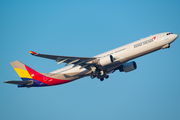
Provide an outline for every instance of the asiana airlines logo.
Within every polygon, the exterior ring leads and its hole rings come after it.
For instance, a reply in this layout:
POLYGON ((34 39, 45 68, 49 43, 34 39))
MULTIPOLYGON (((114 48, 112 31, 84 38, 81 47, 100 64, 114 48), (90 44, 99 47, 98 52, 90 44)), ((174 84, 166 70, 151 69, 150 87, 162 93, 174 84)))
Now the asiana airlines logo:
POLYGON ((156 41, 156 36, 154 37, 153 38, 139 43, 134 45, 134 48, 136 48, 150 43, 154 41, 155 39, 156 41))
POLYGON ((151 39, 155 40, 156 38, 156 36, 151 39))

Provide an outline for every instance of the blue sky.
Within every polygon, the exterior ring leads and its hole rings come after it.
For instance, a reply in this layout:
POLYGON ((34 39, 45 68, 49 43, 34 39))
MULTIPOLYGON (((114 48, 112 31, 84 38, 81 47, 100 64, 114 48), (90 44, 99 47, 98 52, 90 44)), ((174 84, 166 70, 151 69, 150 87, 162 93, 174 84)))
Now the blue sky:
POLYGON ((106 120, 153 120, 170 120, 180 120, 180 78, 179 69, 180 65, 179 44, 179 38, 172 44, 170 49, 161 50, 151 54, 135 59, 138 66, 137 70, 127 73, 121 73, 117 71, 111 75, 109 79, 102 82, 97 79, 83 78, 73 82, 58 86, 38 88, 18 88, 14 85, 2 83, 7 80, 21 80, 9 63, 13 61, 18 60, 24 63, 34 69, 40 72, 45 73, 64 67, 64 64, 59 65, 54 61, 31 56, 28 51, 32 50, 40 53, 60 55, 90 57, 129 43, 156 33, 167 32, 172 32, 180 35, 180 0, 156 0, 144 1, 138 0, 134 1, 128 0, 124 1, 114 0, 102 0, 104 1, 93 0, 89 1, 81 0, 74 1, 70 0, 63 1, 59 0, 46 1, 48 0, 33 0, 29 1, 23 0, 0 0, 0 42, 1 60, 0 64, 1 68, 0 97, 1 95, 0 110, 0 119, 5 120, 10 120, 14 119, 23 120, 41 119, 46 120, 53 119, 72 120, 97 120, 101 119, 106 120))

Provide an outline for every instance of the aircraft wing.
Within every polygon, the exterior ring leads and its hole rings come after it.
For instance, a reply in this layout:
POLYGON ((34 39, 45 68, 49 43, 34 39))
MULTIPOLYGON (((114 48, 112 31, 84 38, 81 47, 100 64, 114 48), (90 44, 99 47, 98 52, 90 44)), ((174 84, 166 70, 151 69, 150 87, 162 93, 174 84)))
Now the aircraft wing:
POLYGON ((74 64, 74 67, 78 65, 82 66, 81 67, 81 68, 85 68, 86 67, 92 65, 92 61, 98 58, 94 57, 79 57, 65 56, 50 55, 44 54, 40 54, 32 51, 28 51, 33 55, 39 57, 41 57, 54 60, 58 62, 58 64, 65 63, 66 63, 66 66, 72 64, 74 64))

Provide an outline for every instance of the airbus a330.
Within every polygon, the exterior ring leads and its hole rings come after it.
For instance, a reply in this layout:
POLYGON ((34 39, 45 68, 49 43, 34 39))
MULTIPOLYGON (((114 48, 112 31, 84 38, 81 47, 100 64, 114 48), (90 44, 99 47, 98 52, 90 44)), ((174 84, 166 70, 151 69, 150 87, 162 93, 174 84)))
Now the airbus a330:
POLYGON ((64 56, 52 55, 42 54, 31 51, 29 52, 34 56, 41 57, 49 59, 54 60, 59 64, 64 63, 66 63, 66 67, 53 71, 49 73, 40 73, 32 69, 19 61, 15 61, 10 63, 22 80, 23 81, 7 81, 3 83, 17 84, 19 88, 20 87, 35 87, 50 86, 62 84, 66 83, 71 82, 78 79, 89 76, 93 79, 96 78, 101 80, 102 82, 105 78, 109 78, 109 74, 115 72, 117 69, 121 72, 129 72, 135 70, 137 67, 136 62, 131 60, 136 58, 147 54, 161 49, 169 48, 171 43, 177 39, 178 35, 170 32, 164 32, 166 33, 161 33, 153 35, 147 37, 126 45, 117 48, 98 55, 93 57, 78 57, 64 56))

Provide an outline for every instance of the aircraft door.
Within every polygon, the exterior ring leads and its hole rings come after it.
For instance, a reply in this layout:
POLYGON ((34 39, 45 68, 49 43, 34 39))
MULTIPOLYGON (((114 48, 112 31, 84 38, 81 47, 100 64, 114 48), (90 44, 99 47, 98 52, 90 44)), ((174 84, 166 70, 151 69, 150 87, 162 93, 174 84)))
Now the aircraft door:
POLYGON ((159 45, 161 39, 161 35, 156 35, 156 39, 154 39, 156 45, 159 45))
POLYGON ((162 41, 163 36, 164 35, 160 34, 158 35, 157 36, 157 40, 158 44, 156 45, 161 45, 162 44, 161 40, 162 41))
POLYGON ((126 51, 129 51, 130 50, 130 46, 128 45, 126 45, 126 51))

